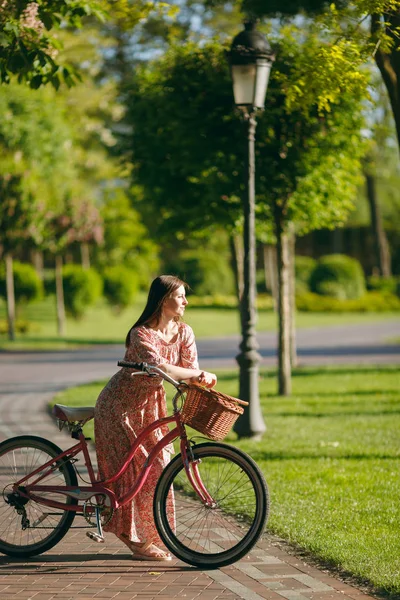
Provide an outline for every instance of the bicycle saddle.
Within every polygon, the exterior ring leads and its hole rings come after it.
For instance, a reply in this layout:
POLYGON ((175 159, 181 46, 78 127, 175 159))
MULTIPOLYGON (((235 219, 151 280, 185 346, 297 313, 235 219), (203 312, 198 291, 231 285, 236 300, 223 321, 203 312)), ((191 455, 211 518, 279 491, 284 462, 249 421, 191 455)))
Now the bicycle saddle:
POLYGON ((94 417, 94 406, 84 407, 70 407, 63 405, 55 404, 52 410, 53 416, 58 419, 63 421, 74 422, 86 422, 94 417))

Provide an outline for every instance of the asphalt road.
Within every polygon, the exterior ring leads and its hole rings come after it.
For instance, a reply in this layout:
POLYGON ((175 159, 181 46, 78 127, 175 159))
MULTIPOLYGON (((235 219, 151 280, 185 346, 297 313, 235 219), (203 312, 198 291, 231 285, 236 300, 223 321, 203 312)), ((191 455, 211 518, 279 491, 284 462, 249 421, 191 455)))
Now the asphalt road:
MULTIPOLYGON (((118 369, 116 362, 124 356, 124 346, 97 346, 89 349, 43 352, 0 352, 0 394, 20 392, 30 392, 53 393, 68 386, 109 377, 118 369)), ((400 364, 400 345, 388 340, 400 337, 400 315, 398 319, 360 325, 342 325, 320 328, 300 329, 297 334, 299 365, 348 364, 400 364)), ((230 368, 237 366, 235 358, 239 351, 240 336, 231 336, 220 338, 199 339, 197 343, 201 368, 205 369, 230 368)), ((277 364, 276 347, 276 333, 262 333, 257 336, 263 366, 273 366, 277 364)))
MULTIPOLYGON (((124 346, 98 346, 88 349, 45 352, 0 352, 0 440, 15 435, 34 432, 40 436, 43 422, 43 411, 46 404, 56 392, 77 384, 108 378, 118 370, 117 361, 124 356, 124 346)), ((387 339, 400 338, 400 316, 399 319, 361 325, 348 325, 320 328, 302 329, 298 331, 298 353, 300 365, 347 364, 400 364, 400 344, 388 343, 387 339)), ((230 368, 238 367, 235 358, 238 353, 240 340, 237 335, 222 338, 198 339, 198 348, 201 368, 212 370, 223 367, 230 368)), ((263 333, 258 335, 263 366, 276 366, 276 333, 263 333)), ((53 428, 54 435, 58 432, 53 428)))
MULTIPOLYGON (((400 339, 400 314, 398 319, 372 323, 351 325, 351 324, 301 329, 297 330, 297 348, 300 365, 346 364, 395 364, 400 363, 400 344, 388 341, 396 338, 400 339)), ((205 368, 232 367, 237 365, 235 357, 238 353, 240 339, 238 335, 224 338, 198 340, 198 347, 201 364, 205 368)), ((263 366, 275 366, 277 362, 277 333, 262 333, 257 336, 263 366)))

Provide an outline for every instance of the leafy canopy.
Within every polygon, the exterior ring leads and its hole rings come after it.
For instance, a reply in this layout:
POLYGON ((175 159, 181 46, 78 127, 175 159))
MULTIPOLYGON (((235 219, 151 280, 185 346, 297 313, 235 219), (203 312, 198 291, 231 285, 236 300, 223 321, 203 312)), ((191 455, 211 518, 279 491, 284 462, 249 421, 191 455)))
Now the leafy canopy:
POLYGON ((0 5, 0 81, 8 84, 13 76, 17 77, 18 82, 26 82, 33 88, 37 88, 44 84, 49 83, 58 88, 61 82, 71 85, 75 82, 78 76, 76 72, 62 61, 59 56, 60 44, 53 32, 63 26, 68 25, 75 28, 81 27, 83 18, 90 15, 102 18, 104 14, 99 3, 94 0, 3 0, 0 5))
MULTIPOLYGON (((233 108, 231 81, 223 47, 218 43, 211 42, 200 46, 190 43, 173 47, 162 59, 138 70, 129 90, 127 120, 133 132, 127 144, 132 153, 135 180, 144 187, 145 200, 152 208, 153 220, 158 218, 161 230, 186 232, 204 229, 218 224, 232 230, 240 220, 242 212, 240 200, 246 189, 245 181, 247 145, 247 125, 241 123, 233 108)), ((280 38, 267 95, 265 112, 259 115, 256 139, 257 156, 256 185, 259 215, 270 221, 273 207, 281 207, 283 220, 296 220, 300 231, 334 225, 343 221, 352 204, 362 150, 359 133, 362 125, 360 110, 363 97, 360 88, 343 89, 327 111, 310 98, 309 104, 299 107, 287 99, 298 80, 295 65, 305 51, 310 57, 317 44, 315 40, 300 40, 298 35, 290 34, 280 38)))

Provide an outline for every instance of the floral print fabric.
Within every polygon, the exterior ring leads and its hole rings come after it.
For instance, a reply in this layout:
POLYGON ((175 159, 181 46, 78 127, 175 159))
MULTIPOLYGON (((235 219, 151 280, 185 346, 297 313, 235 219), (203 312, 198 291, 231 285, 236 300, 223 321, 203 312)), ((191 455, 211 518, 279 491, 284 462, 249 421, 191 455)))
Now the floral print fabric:
MULTIPOLYGON (((167 415, 166 404, 166 396, 162 378, 151 378, 144 375, 131 376, 130 369, 121 369, 110 380, 100 394, 95 407, 95 438, 100 480, 109 479, 120 469, 135 439, 149 424, 167 415)), ((133 500, 117 510, 109 523, 103 529, 125 537, 134 542, 160 542, 153 518, 153 497, 155 488, 162 471, 169 462, 172 446, 168 446, 156 458, 143 487, 133 500)), ((124 359, 128 361, 145 362, 153 365, 168 364, 194 369, 198 368, 197 351, 193 331, 187 324, 179 323, 177 337, 170 342, 165 342, 154 330, 144 325, 132 330, 130 336, 130 344, 126 351, 124 359)), ((111 487, 119 498, 132 488, 140 473, 148 455, 156 444, 170 430, 166 425, 150 433, 136 452, 133 460, 122 477, 111 487)), ((174 514, 174 502, 171 496, 169 502, 170 515, 174 514)))

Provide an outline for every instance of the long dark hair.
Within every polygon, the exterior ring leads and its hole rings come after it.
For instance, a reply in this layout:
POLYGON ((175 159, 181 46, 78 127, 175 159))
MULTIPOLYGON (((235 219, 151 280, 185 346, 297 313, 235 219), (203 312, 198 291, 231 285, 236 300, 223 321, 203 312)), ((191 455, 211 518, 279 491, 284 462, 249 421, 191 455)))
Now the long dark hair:
POLYGON ((130 342, 130 336, 132 329, 153 322, 157 325, 161 317, 162 307, 165 299, 181 286, 184 286, 186 290, 190 286, 176 276, 168 275, 162 275, 154 279, 150 287, 146 305, 141 315, 128 332, 126 337, 125 346, 128 347, 130 342))

